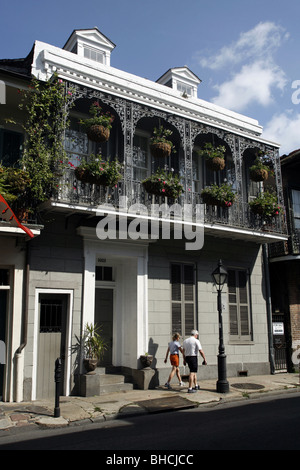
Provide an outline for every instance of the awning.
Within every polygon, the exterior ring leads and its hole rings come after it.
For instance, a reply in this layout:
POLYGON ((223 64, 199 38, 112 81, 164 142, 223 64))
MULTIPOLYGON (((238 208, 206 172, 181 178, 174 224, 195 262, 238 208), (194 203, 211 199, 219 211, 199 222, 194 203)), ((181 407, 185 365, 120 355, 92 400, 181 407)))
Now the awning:
POLYGON ((34 235, 31 230, 26 227, 23 225, 21 223, 15 215, 13 211, 11 209, 6 201, 0 193, 0 217, 4 220, 10 223, 12 226, 21 228, 30 238, 34 238, 34 235))

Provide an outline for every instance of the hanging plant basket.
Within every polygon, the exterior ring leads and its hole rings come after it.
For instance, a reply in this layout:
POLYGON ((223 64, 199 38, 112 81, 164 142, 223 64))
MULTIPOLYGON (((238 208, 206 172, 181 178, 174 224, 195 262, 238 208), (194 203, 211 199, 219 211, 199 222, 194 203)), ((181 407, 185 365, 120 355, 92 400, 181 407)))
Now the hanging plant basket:
POLYGON ((219 205, 219 202, 217 198, 208 193, 203 192, 202 195, 203 204, 204 202, 207 205, 219 205))
POLYGON ((167 138, 172 135, 172 131, 161 126, 158 128, 154 128, 153 132, 153 136, 150 140, 150 147, 152 155, 157 158, 165 158, 169 157, 172 151, 175 151, 173 143, 167 138))
POLYGON ((206 167, 211 170, 214 171, 220 171, 224 169, 225 167, 225 162, 224 158, 216 157, 212 158, 210 158, 206 160, 206 167))
POLYGON ((174 198, 178 198, 182 194, 183 190, 183 186, 178 175, 171 173, 173 172, 167 173, 166 171, 158 169, 155 174, 154 174, 142 181, 142 184, 147 193, 159 196, 174 198))
POLYGON ((80 167, 75 168, 75 175, 76 179, 85 183, 88 183, 89 181, 90 175, 88 170, 82 166, 78 166, 80 167))
POLYGON ((93 117, 89 119, 81 120, 80 123, 84 128, 90 141, 101 143, 108 141, 110 134, 110 130, 112 127, 112 123, 114 120, 114 116, 108 112, 104 113, 101 107, 97 101, 91 105, 89 112, 93 117))
POLYGON ((254 167, 255 166, 251 167, 249 171, 250 173, 250 179, 255 182, 257 182, 266 181, 268 178, 268 174, 269 176, 268 170, 264 168, 254 167))
POLYGON ((168 158, 171 153, 172 148, 171 145, 165 142, 156 142, 158 143, 153 143, 151 146, 151 152, 154 157, 159 158, 168 158))
POLYGON ((259 182, 267 180, 269 175, 270 167, 265 164, 263 158, 264 158, 262 152, 260 152, 256 157, 256 159, 254 163, 249 169, 249 175, 251 180, 255 182, 259 182))
POLYGON ((99 186, 107 186, 112 187, 116 186, 118 182, 122 179, 122 165, 116 160, 101 162, 101 155, 98 156, 90 155, 90 161, 88 164, 84 159, 79 166, 75 168, 75 175, 76 179, 85 183, 98 185, 99 186))
POLYGON ((201 196, 204 203, 208 205, 213 205, 225 208, 231 207, 235 200, 236 196, 232 189, 231 185, 224 183, 219 186, 214 184, 209 187, 204 188, 201 193, 201 196))
POLYGON ((220 171, 224 169, 225 167, 225 159, 224 157, 226 149, 224 146, 220 146, 214 147, 212 143, 207 143, 203 146, 205 147, 199 151, 199 155, 205 158, 206 166, 209 169, 213 171, 220 171))
POLYGON ((252 213, 262 216, 264 218, 270 218, 279 216, 283 211, 279 205, 277 199, 277 195, 272 193, 268 191, 265 191, 258 196, 252 201, 249 204, 252 213))
POLYGON ((95 124, 86 129, 87 135, 89 139, 90 140, 94 142, 101 143, 106 142, 109 140, 110 134, 110 129, 102 125, 99 125, 95 124))

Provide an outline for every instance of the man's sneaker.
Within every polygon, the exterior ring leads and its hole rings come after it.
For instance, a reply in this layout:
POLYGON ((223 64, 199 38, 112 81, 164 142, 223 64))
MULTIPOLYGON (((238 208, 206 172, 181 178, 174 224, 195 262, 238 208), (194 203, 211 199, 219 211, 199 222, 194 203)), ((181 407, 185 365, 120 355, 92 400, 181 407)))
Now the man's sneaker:
POLYGON ((194 389, 188 389, 188 393, 194 393, 197 391, 194 389))
POLYGON ((184 383, 182 381, 178 384, 181 386, 184 386, 184 383))
POLYGON ((193 390, 197 391, 195 390, 200 390, 200 389, 199 385, 195 385, 197 386, 193 387, 193 390))
POLYGON ((170 388, 170 384, 167 382, 165 385, 165 387, 169 389, 170 388))

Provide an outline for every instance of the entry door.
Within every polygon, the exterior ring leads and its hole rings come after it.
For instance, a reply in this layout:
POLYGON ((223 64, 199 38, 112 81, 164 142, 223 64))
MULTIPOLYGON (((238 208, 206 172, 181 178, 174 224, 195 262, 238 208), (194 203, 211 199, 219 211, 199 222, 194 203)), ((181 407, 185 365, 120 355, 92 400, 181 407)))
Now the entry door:
POLYGON ((54 379, 55 365, 56 358, 61 358, 62 363, 61 384, 61 394, 64 381, 64 371, 66 348, 66 330, 67 308, 68 295, 60 294, 40 294, 39 301, 39 326, 38 349, 37 378, 37 398, 55 398, 55 383, 54 379))
POLYGON ((100 333, 103 335, 104 340, 107 346, 107 348, 104 355, 99 363, 100 366, 105 366, 112 365, 112 354, 113 332, 113 289, 101 288, 96 288, 95 295, 95 322, 101 329, 100 333))

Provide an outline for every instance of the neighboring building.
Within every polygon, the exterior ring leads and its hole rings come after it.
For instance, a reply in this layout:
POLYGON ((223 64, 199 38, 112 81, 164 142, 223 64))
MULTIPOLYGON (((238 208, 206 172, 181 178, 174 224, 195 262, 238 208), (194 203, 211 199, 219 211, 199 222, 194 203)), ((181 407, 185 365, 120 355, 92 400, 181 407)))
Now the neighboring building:
POLYGON ((281 164, 288 232, 289 237, 287 241, 270 245, 269 251, 272 303, 272 311, 274 326, 274 343, 275 357, 277 357, 277 369, 292 371, 299 366, 300 358, 300 238, 300 185, 299 181, 300 167, 300 151, 299 149, 281 157, 281 164))
MULTIPOLYGON (((9 243, 16 249, 15 237, 6 238, 0 246, 1 274, 9 266, 12 276, 5 286, 18 301, 5 310, 7 358, 4 380, 4 400, 15 400, 16 378, 24 386, 21 399, 30 400, 54 394, 53 374, 55 358, 62 357, 63 394, 78 393, 78 374, 83 373, 82 363, 73 351, 86 323, 96 322, 101 324, 109 347, 101 365, 114 365, 133 377, 140 366, 139 356, 147 352, 155 357, 151 366, 156 370, 155 383, 165 384, 171 366, 163 361, 172 333, 179 331, 183 340, 193 327, 199 329, 201 342, 209 365, 201 370, 200 376, 216 378, 219 336, 216 291, 211 275, 221 257, 228 271, 228 282, 222 292, 224 332, 228 376, 235 376, 246 369, 249 374, 269 373, 272 345, 265 270, 267 266, 262 247, 269 243, 287 240, 284 217, 280 214, 267 220, 251 212, 249 204, 267 185, 249 180, 249 171, 258 151, 268 155, 275 176, 267 181, 275 189, 278 204, 283 205, 283 198, 278 145, 262 139, 262 130, 257 121, 209 103, 197 98, 198 77, 185 66, 172 68, 155 83, 111 67, 111 54, 115 45, 98 30, 74 30, 63 49, 37 41, 26 59, 0 61, 0 79, 5 90, 6 102, 1 105, 1 116, 21 120, 19 89, 27 89, 31 75, 44 83, 55 74, 66 84, 66 93, 72 96, 74 106, 70 110, 70 126, 65 133, 65 148, 68 154, 68 164, 52 197, 40 206, 33 226, 40 234, 26 244, 19 262, 16 254, 9 255, 9 243), (75 169, 81 161, 101 152, 103 161, 116 158, 123 163, 122 179, 110 188, 80 181, 75 169), (185 192, 176 198, 151 195, 140 182, 165 164, 181 176, 185 192), (89 107, 95 100, 114 117, 109 140, 101 145, 91 142, 79 121, 89 117, 89 107), (225 183, 231 185, 236 197, 231 207, 203 204, 201 190, 208 185, 225 183), (172 132, 170 138, 177 151, 164 159, 151 156, 150 141, 154 129, 163 126, 172 132), (208 170, 199 152, 206 143, 225 146, 225 169, 217 171, 208 170), (167 223, 160 213, 149 213, 151 204, 173 206, 186 211, 192 208, 192 219, 171 217, 171 236, 164 236, 167 223), (16 365, 15 354, 21 340, 21 321, 26 325, 26 346, 19 351, 24 368, 16 365), (17 274, 21 276, 20 287, 16 285, 17 274), (106 238, 101 228, 110 228, 106 238), (107 212, 98 209, 107 203, 107 212), (21 285, 27 286, 22 297, 21 285), (28 265, 28 279, 23 280, 28 265), (204 247, 200 242, 204 230, 204 247)), ((19 152, 23 137, 22 128, 1 118, 1 142, 10 141, 19 152)), ((0 159, 7 167, 19 159, 6 152, 2 145, 0 159)))

